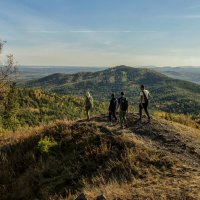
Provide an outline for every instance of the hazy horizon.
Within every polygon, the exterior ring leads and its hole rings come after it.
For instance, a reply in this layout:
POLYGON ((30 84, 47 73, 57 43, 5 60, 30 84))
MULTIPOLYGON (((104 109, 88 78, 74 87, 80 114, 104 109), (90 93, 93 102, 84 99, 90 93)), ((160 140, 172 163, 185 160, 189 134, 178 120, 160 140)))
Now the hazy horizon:
POLYGON ((21 65, 64 66, 115 66, 121 63, 130 66, 192 66, 200 66, 200 40, 199 36, 200 28, 199 24, 200 16, 200 3, 196 0, 168 0, 163 2, 159 0, 145 1, 147 0, 127 0, 123 1, 117 0, 102 1, 92 0, 79 0, 75 1, 69 0, 46 0, 42 1, 36 0, 8 0, 0 2, 1 11, 0 16, 0 39, 8 41, 3 51, 3 55, 10 54, 14 54, 15 58, 21 65))
MULTIPOLYGON (((32 68, 36 67, 35 68, 39 67, 40 69, 40 67, 43 68, 43 67, 45 68, 58 67, 62 68, 67 67, 71 68, 75 67, 80 68, 78 67, 83 68, 110 68, 119 66, 123 66, 123 65, 124 64, 113 66, 89 66, 81 65, 83 66, 79 65, 80 66, 76 65, 73 66, 72 64, 71 66, 65 65, 21 65, 21 64, 17 67, 34 67, 32 68)), ((142 68, 146 68, 144 67, 151 68, 163 68, 167 67, 174 68, 200 68, 200 66, 160 66, 148 65, 150 66, 146 65, 148 66, 130 66, 128 67, 142 68)), ((128 66, 129 65, 124 65, 124 66, 128 66)))

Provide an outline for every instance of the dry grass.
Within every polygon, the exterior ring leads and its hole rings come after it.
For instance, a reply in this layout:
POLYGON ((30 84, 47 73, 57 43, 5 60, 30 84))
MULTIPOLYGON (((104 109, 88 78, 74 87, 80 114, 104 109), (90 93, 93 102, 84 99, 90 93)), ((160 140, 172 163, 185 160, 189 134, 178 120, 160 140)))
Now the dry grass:
MULTIPOLYGON (((181 163, 174 155, 153 147, 153 142, 152 144, 138 136, 125 131, 122 134, 114 129, 106 127, 103 122, 94 122, 88 123, 81 121, 76 123, 70 122, 59 121, 55 123, 47 126, 21 132, 1 134, 0 139, 0 185, 1 199, 48 199, 74 199, 79 193, 84 192, 89 199, 93 199, 100 194, 104 194, 109 199, 119 198, 124 199, 161 199, 165 200, 176 199, 198 199, 200 194, 200 185, 199 172, 192 168, 186 163, 181 163), (45 138, 50 138, 55 141, 54 145, 50 145, 48 151, 42 152, 38 147, 38 143, 45 138)), ((198 134, 194 132, 192 137, 198 138, 198 134)), ((189 137, 186 131, 181 137, 189 137)), ((185 126, 179 125, 179 129, 185 126)), ((196 141, 195 146, 199 142, 196 141)), ((166 127, 170 126, 167 123, 166 127)))
POLYGON ((157 117, 163 118, 170 121, 179 123, 185 125, 189 127, 200 129, 200 127, 199 123, 198 123, 193 119, 192 118, 190 115, 178 114, 173 113, 159 112, 154 112, 154 116, 157 117))

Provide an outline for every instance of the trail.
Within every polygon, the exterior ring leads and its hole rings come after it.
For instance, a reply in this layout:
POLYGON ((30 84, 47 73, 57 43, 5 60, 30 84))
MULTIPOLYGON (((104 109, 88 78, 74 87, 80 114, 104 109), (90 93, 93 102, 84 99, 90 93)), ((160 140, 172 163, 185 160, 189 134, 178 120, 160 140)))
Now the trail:
MULTIPOLYGON (((129 186, 125 186, 130 189, 124 189, 126 193, 135 194, 129 199, 149 199, 149 194, 153 192, 153 199, 191 199, 193 200, 200 199, 200 130, 192 128, 176 123, 159 118, 153 118, 149 124, 145 116, 141 123, 138 120, 138 115, 129 113, 127 117, 128 124, 128 128, 121 129, 119 124, 109 125, 107 116, 103 115, 92 118, 90 122, 83 121, 77 122, 80 123, 96 124, 103 133, 107 135, 109 134, 116 135, 125 135, 128 137, 132 137, 135 141, 135 139, 150 150, 157 152, 164 157, 168 157, 176 162, 175 168, 175 172, 165 172, 166 176, 159 172, 152 173, 153 178, 149 178, 144 181, 138 182, 131 187, 129 186)), ((107 194, 110 194, 108 188, 107 194)), ((125 195, 124 199, 128 199, 125 195)))
POLYGON ((139 140, 146 146, 157 151, 162 152, 163 155, 167 155, 172 157, 178 160, 186 168, 188 173, 194 173, 200 177, 200 130, 191 128, 180 124, 168 121, 163 119, 159 119, 153 118, 149 124, 145 117, 142 122, 138 122, 138 116, 135 114, 128 114, 127 121, 128 119, 128 128, 124 129, 120 129, 119 124, 115 124, 110 126, 107 121, 107 116, 101 116, 92 118, 91 122, 97 122, 100 126, 105 127, 111 132, 115 134, 127 134, 133 137, 135 137, 139 140))

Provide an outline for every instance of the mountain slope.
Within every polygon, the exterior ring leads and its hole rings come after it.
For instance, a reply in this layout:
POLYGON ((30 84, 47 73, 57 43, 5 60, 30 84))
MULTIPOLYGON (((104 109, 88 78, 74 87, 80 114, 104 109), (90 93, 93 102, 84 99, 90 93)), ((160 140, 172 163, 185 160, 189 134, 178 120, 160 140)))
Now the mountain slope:
POLYGON ((189 81, 200 84, 200 67, 195 67, 189 66, 187 67, 152 67, 151 69, 155 70, 156 71, 160 72, 172 78, 176 78, 177 79, 189 81))
POLYGON ((33 81, 27 83, 25 87, 40 87, 44 89, 63 94, 79 95, 83 95, 85 91, 89 89, 94 97, 100 99, 106 99, 110 98, 110 93, 113 92, 118 93, 123 90, 130 99, 133 104, 138 105, 139 84, 145 84, 150 91, 154 98, 154 103, 161 110, 169 112, 173 112, 198 115, 200 108, 200 85, 193 83, 185 81, 178 80, 170 78, 158 72, 152 70, 139 68, 135 68, 123 66, 117 66, 119 67, 111 68, 97 72, 85 72, 74 74, 55 74, 33 81))
MULTIPOLYGON (((41 124, 47 124, 53 121, 58 120, 65 119, 70 120, 74 120, 82 118, 85 116, 85 108, 84 103, 85 99, 81 97, 78 97, 59 95, 43 91, 39 89, 36 90, 32 89, 17 89, 15 94, 17 107, 16 115, 16 119, 12 125, 15 129, 33 126, 37 126, 41 124)), ((94 101, 94 108, 91 114, 99 114, 107 112, 107 104, 102 102, 94 101)), ((4 108, 0 103, 1 114, 0 112, 0 130, 3 126, 3 118, 5 106, 4 108)), ((6 118, 5 121, 9 121, 6 118)))
POLYGON ((55 124, 41 128, 25 134, 19 133, 14 136, 8 134, 0 136, 0 148, 1 152, 0 169, 0 190, 2 199, 51 199, 67 199, 74 199, 79 193, 84 192, 89 199, 95 199, 95 197, 102 193, 109 199, 119 198, 124 199, 175 199, 179 200, 184 199, 200 199, 200 131, 160 119, 154 118, 150 124, 144 120, 142 124, 137 121, 138 116, 129 113, 128 120, 129 129, 119 130, 119 125, 111 126, 107 126, 107 116, 94 117, 89 123, 83 120, 69 123, 61 121, 55 124))

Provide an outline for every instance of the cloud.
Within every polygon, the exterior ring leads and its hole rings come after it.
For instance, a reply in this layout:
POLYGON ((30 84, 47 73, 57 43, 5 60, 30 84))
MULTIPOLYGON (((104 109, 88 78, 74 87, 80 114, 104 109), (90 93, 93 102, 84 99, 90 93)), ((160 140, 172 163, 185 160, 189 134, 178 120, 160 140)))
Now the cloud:
POLYGON ((49 34, 56 33, 154 33, 158 31, 148 30, 28 30, 25 32, 30 33, 45 33, 49 34))
POLYGON ((157 31, 145 30, 71 30, 68 32, 77 33, 153 33, 157 31))
POLYGON ((51 30, 28 30, 25 32, 30 33, 62 33, 66 31, 51 30))
POLYGON ((164 15, 159 17, 163 18, 176 19, 200 19, 200 15, 166 15, 164 16, 164 15))
POLYGON ((200 15, 184 15, 186 16, 182 16, 182 18, 189 19, 200 19, 200 15))

